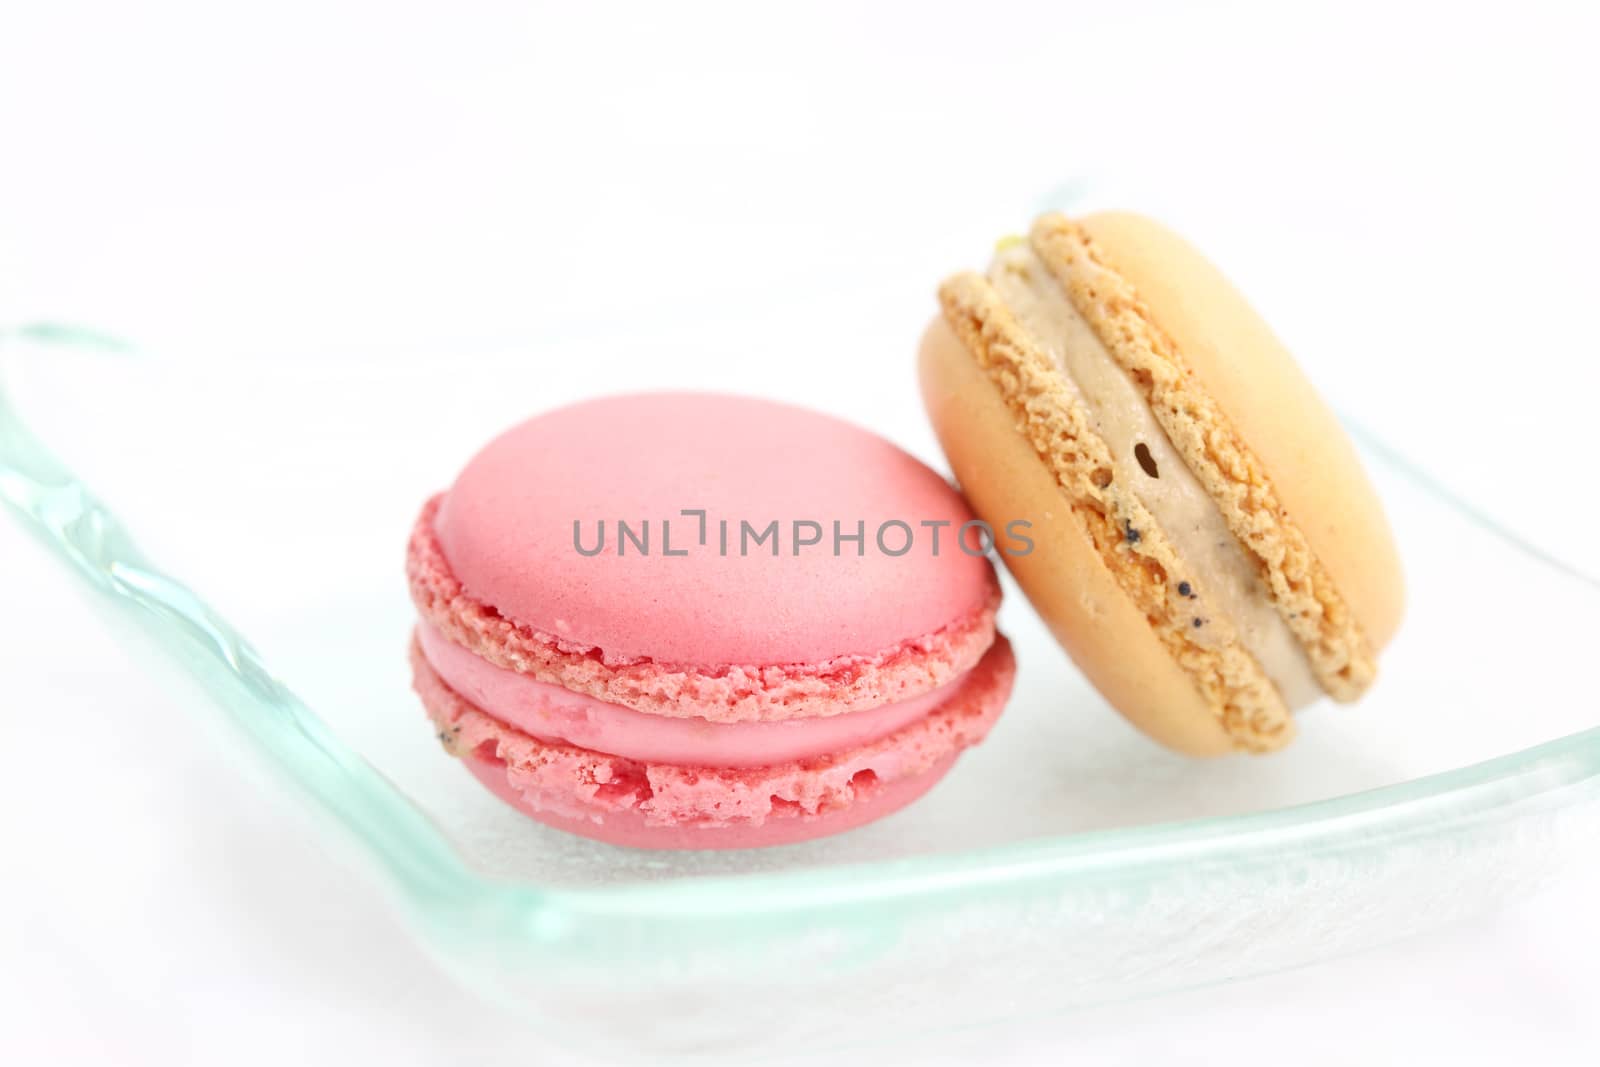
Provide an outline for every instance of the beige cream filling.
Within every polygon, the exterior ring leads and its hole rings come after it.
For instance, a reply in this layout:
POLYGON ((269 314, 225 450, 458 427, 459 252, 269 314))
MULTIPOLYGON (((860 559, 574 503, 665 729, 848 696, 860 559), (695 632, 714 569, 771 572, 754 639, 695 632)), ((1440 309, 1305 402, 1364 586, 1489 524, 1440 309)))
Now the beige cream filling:
MULTIPOLYGON (((1292 709, 1303 706, 1322 695, 1305 653, 1270 599, 1256 563, 1232 533, 1221 512, 1177 453, 1133 382, 1067 298, 1063 289, 1026 241, 1000 248, 990 269, 990 280, 1021 326, 1060 367, 1082 401, 1088 419, 1112 453, 1118 483, 1131 487, 1192 573, 1172 576, 1174 582, 1188 580, 1198 596, 1189 601, 1197 619, 1225 619, 1292 709), (1157 473, 1153 478, 1140 462, 1135 449, 1143 444, 1157 473)), ((1203 639, 1204 625, 1195 634, 1203 639)))

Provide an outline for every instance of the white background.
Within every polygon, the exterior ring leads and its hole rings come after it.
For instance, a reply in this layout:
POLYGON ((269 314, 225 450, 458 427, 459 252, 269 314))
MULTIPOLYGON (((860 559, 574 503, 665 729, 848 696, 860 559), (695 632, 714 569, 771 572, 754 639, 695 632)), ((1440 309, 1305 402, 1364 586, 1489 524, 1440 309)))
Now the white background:
MULTIPOLYGON (((1547 548, 1585 559, 1596 527, 1591 429, 1600 354, 1585 315, 1600 292, 1595 23, 1580 7, 1143 5, 1121 10, 966 5, 572 9, 503 3, 51 4, 0 10, 0 325, 43 320, 89 324, 159 349, 313 358, 321 352, 495 348, 614 322, 689 321, 725 308, 774 308, 774 329, 788 316, 925 315, 938 276, 981 259, 993 238, 1076 191, 1172 217, 1223 261, 1288 335, 1330 394, 1547 548)), ((0 757, 0 1061, 140 1062, 539 1061, 552 1057, 523 1024, 460 993, 417 952, 375 893, 259 781, 215 757, 215 743, 102 632, 69 581, 8 522, 0 522, 0 664, 11 743, 0 757)), ((1305 971, 989 1031, 916 1040, 918 1054, 1147 1062, 1377 1062, 1594 1063, 1600 1056, 1597 878, 1424 939, 1305 971)), ((816 372, 837 373, 859 355, 820 354, 816 372)))

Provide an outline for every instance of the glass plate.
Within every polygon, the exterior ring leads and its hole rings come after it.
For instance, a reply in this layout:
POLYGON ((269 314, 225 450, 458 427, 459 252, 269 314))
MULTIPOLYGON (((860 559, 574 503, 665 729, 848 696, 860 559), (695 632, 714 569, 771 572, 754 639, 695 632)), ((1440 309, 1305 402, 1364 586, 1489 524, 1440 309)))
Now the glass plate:
POLYGON ((1414 933, 1533 889, 1580 855, 1600 831, 1600 735, 1588 672, 1600 586, 1512 539, 1367 435, 1361 435, 1408 564, 1410 612, 1373 692, 1360 706, 1309 708, 1298 743, 1275 757, 1188 761, 1139 738, 1086 686, 1012 587, 1001 617, 1020 658, 1015 698, 993 734, 920 803, 875 825, 828 840, 762 851, 671 854, 618 850, 542 828, 501 805, 442 753, 410 687, 404 652, 413 616, 402 575, 403 544, 415 511, 490 434, 531 412, 605 389, 704 386, 781 396, 846 415, 939 462, 901 356, 912 336, 863 312, 774 334, 767 320, 653 322, 646 334, 578 332, 461 359, 417 352, 264 354, 219 361, 210 353, 141 354, 96 335, 39 326, 5 338, 0 417, 0 497, 88 582, 101 589, 128 639, 156 643, 210 698, 191 702, 236 727, 238 736, 368 859, 428 947, 466 980, 538 1018, 550 1033, 623 1051, 836 1045, 1184 987, 1296 965, 1414 933))

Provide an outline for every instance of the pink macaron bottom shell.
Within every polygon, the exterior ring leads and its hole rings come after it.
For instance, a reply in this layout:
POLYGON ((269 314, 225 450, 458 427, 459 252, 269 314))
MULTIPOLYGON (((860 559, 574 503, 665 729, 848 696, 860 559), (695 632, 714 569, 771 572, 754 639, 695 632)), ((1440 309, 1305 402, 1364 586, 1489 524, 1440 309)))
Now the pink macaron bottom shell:
POLYGON ((679 763, 723 767, 756 767, 816 757, 871 743, 921 718, 949 699, 959 680, 905 701, 847 714, 772 722, 716 723, 701 719, 668 717, 640 712, 578 693, 497 666, 446 639, 432 624, 421 622, 415 634, 423 656, 446 685, 479 709, 536 738, 653 763, 679 763))
POLYGON ((505 786, 494 791, 534 818, 593 838, 643 847, 716 848, 797 841, 856 826, 909 802, 934 783, 961 750, 982 740, 1000 714, 1011 688, 1016 666, 1008 641, 1000 638, 938 708, 887 736, 831 755, 752 768, 726 768, 645 762, 536 738, 487 714, 448 686, 413 643, 414 685, 448 750, 471 761, 476 774, 498 771, 505 786))
POLYGON ((751 848, 798 843, 853 829, 891 814, 918 799, 938 782, 956 761, 954 753, 925 772, 892 782, 845 808, 794 818, 770 818, 759 824, 747 823, 714 826, 704 823, 654 825, 643 812, 618 810, 602 814, 574 814, 549 808, 535 808, 512 783, 503 764, 469 755, 462 759, 470 772, 489 790, 512 807, 548 826, 612 845, 641 849, 678 850, 751 848))
POLYGON ((451 569, 432 525, 442 497, 435 497, 423 507, 408 542, 406 568, 411 596, 422 620, 433 625, 443 636, 493 664, 602 701, 661 716, 696 718, 718 723, 765 722, 853 713, 905 701, 950 683, 969 671, 994 641, 1000 589, 991 567, 985 566, 985 588, 974 609, 934 631, 909 637, 888 648, 803 664, 727 665, 709 667, 609 657, 604 649, 575 644, 516 622, 465 589, 451 569))

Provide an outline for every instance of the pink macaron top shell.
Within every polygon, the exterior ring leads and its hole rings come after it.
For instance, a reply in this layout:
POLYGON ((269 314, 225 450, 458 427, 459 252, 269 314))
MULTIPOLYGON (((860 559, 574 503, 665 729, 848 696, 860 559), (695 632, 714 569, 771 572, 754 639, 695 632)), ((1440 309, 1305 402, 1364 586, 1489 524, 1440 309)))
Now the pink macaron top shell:
POLYGON ((423 657, 447 686, 487 714, 538 739, 557 742, 641 761, 720 767, 755 767, 810 758, 861 746, 877 740, 926 715, 947 700, 960 683, 960 679, 910 699, 848 714, 767 722, 715 723, 702 718, 670 717, 644 713, 578 693, 497 666, 448 640, 434 626, 422 621, 415 635, 423 657))
POLYGON ((614 665, 638 662, 704 668, 804 665, 857 656, 879 656, 983 611, 994 591, 990 563, 957 545, 958 530, 974 516, 942 477, 887 441, 840 420, 778 403, 720 395, 649 394, 595 399, 538 416, 500 435, 468 463, 438 508, 433 525, 446 563, 468 597, 569 651, 614 665), (766 542, 741 555, 742 521, 758 534, 777 521, 779 554, 766 542), (649 554, 629 541, 619 555, 618 520, 638 534, 649 522, 649 554), (794 523, 819 523, 824 541, 795 552, 796 533, 809 538, 815 530, 794 523), (844 535, 865 532, 864 546, 843 540, 834 554, 834 522, 844 535), (574 544, 593 549, 603 520, 605 549, 587 557, 574 544), (905 523, 912 533, 910 550, 896 556, 907 535, 890 521, 905 523), (720 523, 729 523, 730 550, 721 552, 720 523), (707 513, 704 543, 698 516, 684 516, 686 508, 707 513), (875 542, 882 527, 888 553, 875 542))
POLYGON ((847 655, 811 664, 695 668, 655 663, 649 660, 609 664, 591 649, 568 644, 505 618, 499 611, 467 594, 444 557, 433 523, 442 495, 426 503, 415 522, 407 549, 406 568, 411 595, 421 618, 448 639, 490 663, 587 696, 654 715, 704 719, 716 723, 769 722, 852 713, 907 700, 951 682, 975 665, 996 638, 995 617, 1001 593, 991 570, 986 574, 988 596, 978 609, 935 632, 910 636, 892 647, 871 655, 847 655))

